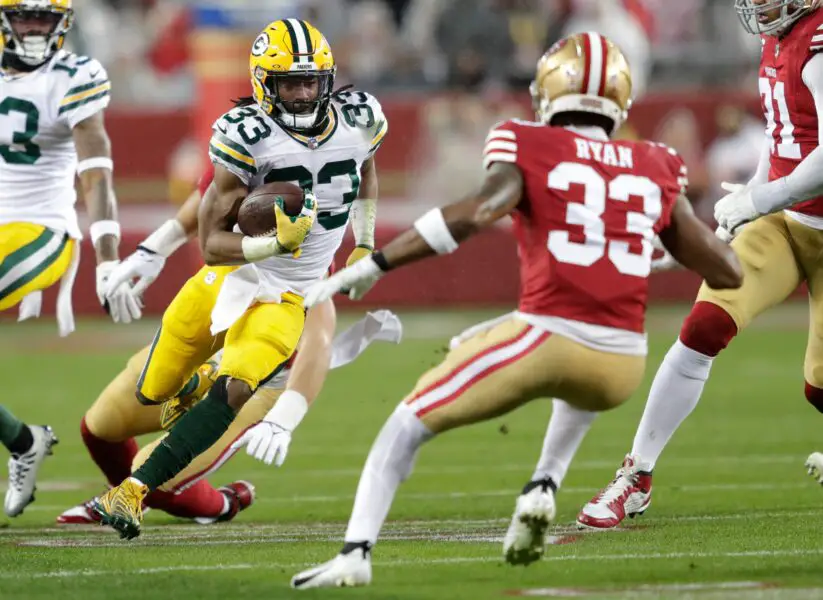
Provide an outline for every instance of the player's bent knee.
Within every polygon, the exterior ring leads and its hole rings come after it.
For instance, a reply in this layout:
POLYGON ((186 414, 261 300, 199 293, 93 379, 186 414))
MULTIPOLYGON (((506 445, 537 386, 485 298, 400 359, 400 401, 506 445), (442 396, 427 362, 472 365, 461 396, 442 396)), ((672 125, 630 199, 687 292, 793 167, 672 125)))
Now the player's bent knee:
POLYGON ((228 405, 237 413, 253 395, 253 391, 250 385, 242 380, 233 378, 226 384, 226 400, 228 405))
POLYGON ((823 389, 818 388, 806 382, 805 385, 805 396, 809 403, 819 412, 823 413, 823 389))
POLYGON ((687 347, 706 356, 714 357, 724 349, 738 333, 738 327, 731 315, 722 308, 710 302, 700 301, 695 304, 683 324, 680 334, 680 340, 687 347))

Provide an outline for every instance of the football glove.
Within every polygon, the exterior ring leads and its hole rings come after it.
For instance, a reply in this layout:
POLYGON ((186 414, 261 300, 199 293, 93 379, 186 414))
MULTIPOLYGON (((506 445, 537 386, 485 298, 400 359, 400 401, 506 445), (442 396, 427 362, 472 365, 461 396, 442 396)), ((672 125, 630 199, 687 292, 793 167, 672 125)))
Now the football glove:
POLYGON ((751 189, 745 185, 723 182, 720 187, 729 193, 716 203, 714 211, 714 216, 720 227, 733 235, 737 233, 736 229, 760 216, 760 212, 755 207, 752 197, 751 189))
POLYGON ((276 202, 274 207, 276 223, 276 236, 277 244, 287 253, 291 253, 293 257, 298 258, 301 253, 300 247, 312 228, 317 217, 317 203, 312 191, 306 190, 304 194, 304 203, 299 215, 292 217, 286 214, 281 198, 276 202))
POLYGON ((136 251, 119 263, 109 276, 108 280, 109 290, 118 289, 123 284, 129 284, 134 279, 138 279, 132 287, 132 291, 135 296, 142 296, 143 292, 157 279, 165 264, 165 257, 142 246, 138 246, 136 251))
MULTIPOLYGON (((366 245, 357 245, 350 254, 346 262, 346 266, 348 267, 364 258, 370 256, 374 251, 373 247, 366 245)), ((348 295, 350 299, 357 299, 362 297, 373 285, 375 281, 367 281, 350 289, 342 289, 341 293, 348 295), (365 289, 360 289, 365 286, 365 289)))
POLYGON ((243 434, 240 439, 233 443, 231 449, 236 450, 246 445, 248 455, 269 465, 273 463, 279 467, 284 463, 291 440, 291 431, 271 421, 263 420, 243 434))
POLYGON ((96 292, 101 305, 112 318, 115 323, 129 323, 133 320, 139 320, 142 315, 140 303, 130 286, 126 283, 122 283, 115 287, 111 287, 109 281, 111 275, 120 263, 119 260, 101 262, 97 265, 96 274, 96 292))
POLYGON ((358 300, 365 295, 384 273, 371 257, 367 257, 336 273, 327 278, 316 283, 309 288, 304 300, 304 306, 307 308, 323 302, 342 290, 350 290, 349 297, 354 300, 358 300))

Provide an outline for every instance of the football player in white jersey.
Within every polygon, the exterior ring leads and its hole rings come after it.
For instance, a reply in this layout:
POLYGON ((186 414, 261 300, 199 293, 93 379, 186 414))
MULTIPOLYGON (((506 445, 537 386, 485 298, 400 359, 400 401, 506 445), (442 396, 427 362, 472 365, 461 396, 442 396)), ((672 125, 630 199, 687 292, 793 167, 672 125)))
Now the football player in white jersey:
MULTIPOLYGON (((97 256, 97 294, 116 322, 127 322, 140 317, 140 306, 127 284, 107 291, 106 278, 118 262, 119 225, 116 219, 116 203, 112 189, 112 164, 109 139, 103 124, 103 112, 109 101, 110 82, 100 62, 62 50, 63 42, 73 20, 72 0, 0 0, 0 221, 0 312, 20 304, 20 319, 39 316, 43 290, 61 280, 57 304, 58 321, 61 335, 66 335, 74 329, 71 302, 71 290, 77 268, 81 235, 75 209, 75 177, 78 173, 91 222, 90 232, 97 256)), ((17 516, 33 499, 34 481, 41 463, 56 441, 49 427, 25 426, 4 410, 0 410, 0 440, 13 453, 9 463, 9 487, 3 505, 8 516, 17 516)))
MULTIPOLYGON (((139 535, 145 495, 175 477, 192 459, 216 443, 257 388, 277 373, 294 351, 304 327, 303 293, 327 272, 350 220, 358 247, 348 259, 349 264, 373 251, 377 185, 374 155, 387 132, 387 123, 377 100, 363 92, 333 92, 335 64, 328 42, 316 28, 304 21, 286 18, 269 24, 253 42, 250 59, 253 98, 216 121, 209 151, 215 167, 214 194, 207 194, 200 211, 199 240, 208 266, 188 281, 166 311, 138 384, 137 395, 143 403, 160 404, 175 396, 199 366, 223 343, 224 351, 216 380, 206 396, 175 424, 167 438, 131 476, 94 503, 103 523, 112 526, 128 539, 139 535), (290 218, 276 205, 277 229, 273 236, 249 237, 235 231, 237 210, 251 189, 268 182, 295 182, 305 190, 302 214, 290 218)), ((306 414, 308 406, 303 399, 293 396, 281 400, 239 441, 253 449, 267 447, 273 456, 306 414)))

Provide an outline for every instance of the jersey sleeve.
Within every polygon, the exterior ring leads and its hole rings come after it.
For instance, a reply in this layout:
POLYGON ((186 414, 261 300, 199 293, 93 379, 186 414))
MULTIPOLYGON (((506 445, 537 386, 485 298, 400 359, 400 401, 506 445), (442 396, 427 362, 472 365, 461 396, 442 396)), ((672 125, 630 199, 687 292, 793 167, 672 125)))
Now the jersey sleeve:
POLYGON ((680 196, 685 196, 688 191, 688 169, 684 161, 677 151, 667 145, 657 143, 654 144, 662 155, 662 160, 666 173, 668 183, 663 189, 661 215, 655 225, 655 233, 659 233, 670 225, 673 209, 680 196))
POLYGON ((58 110, 58 118, 65 119, 69 126, 73 128, 82 121, 107 108, 110 101, 110 93, 111 85, 106 70, 97 60, 81 56, 69 55, 62 60, 57 61, 53 68, 55 72, 63 71, 68 79, 68 85, 60 100, 58 110))
POLYGON ((253 154, 244 140, 241 131, 245 119, 249 117, 249 108, 234 108, 214 123, 212 135, 209 145, 209 157, 213 164, 222 166, 231 172, 248 186, 251 179, 257 172, 257 165, 253 154))
POLYGON ((377 151, 382 144, 388 131, 388 121, 378 100, 373 95, 365 94, 368 99, 366 103, 371 109, 373 116, 373 123, 368 129, 370 137, 370 144, 367 156, 367 160, 374 156, 377 151))
POLYGON ((517 162, 518 148, 518 138, 516 129, 514 125, 511 121, 505 121, 494 126, 490 131, 486 139, 483 151, 483 167, 486 171, 494 164, 500 162, 515 164, 517 162))

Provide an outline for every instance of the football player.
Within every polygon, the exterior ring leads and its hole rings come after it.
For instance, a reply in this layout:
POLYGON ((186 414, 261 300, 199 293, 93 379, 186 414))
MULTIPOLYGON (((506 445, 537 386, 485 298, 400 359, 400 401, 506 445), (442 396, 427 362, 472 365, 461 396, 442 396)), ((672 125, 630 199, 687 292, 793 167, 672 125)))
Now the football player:
POLYGON ((823 47, 823 11, 818 0, 736 0, 735 7, 746 32, 761 35, 762 47, 758 84, 766 127, 757 173, 745 184, 723 184, 728 193, 716 204, 715 216, 720 226, 718 232, 730 240, 743 266, 745 283, 740 289, 721 291, 705 282, 680 333, 657 372, 632 447, 612 482, 582 508, 577 521, 583 527, 606 529, 615 527, 627 517, 643 513, 650 504, 653 468, 671 436, 697 405, 716 356, 757 316, 787 298, 803 281, 807 284, 810 300, 810 327, 804 365, 805 397, 817 410, 823 412, 823 272, 819 260, 823 247, 823 149, 819 146, 823 130, 823 47))
POLYGON ((686 174, 684 163, 672 149, 651 142, 611 141, 610 136, 623 121, 630 103, 631 81, 628 64, 618 48, 599 34, 585 33, 562 39, 540 59, 531 89, 539 122, 507 121, 494 127, 488 135, 483 160, 487 173, 477 192, 454 204, 427 212, 413 227, 378 252, 310 288, 305 304, 325 301, 340 289, 357 289, 361 295, 381 274, 428 256, 454 252, 461 241, 508 215, 512 215, 522 273, 519 311, 462 335, 441 364, 424 374, 379 432, 363 469, 342 551, 333 560, 294 576, 292 586, 302 588, 368 584, 371 579, 370 554, 400 482, 410 475, 416 453, 424 442, 448 430, 502 415, 538 397, 555 397, 552 420, 536 471, 519 496, 503 548, 507 562, 526 565, 542 556, 546 530, 555 513, 554 493, 595 412, 616 407, 630 397, 642 380, 646 351, 644 323, 647 288, 655 233, 675 258, 703 275, 716 288, 735 288, 742 282, 734 252, 695 217, 685 196, 686 174))
MULTIPOLYGON (((61 281, 56 308, 60 334, 65 336, 75 329, 70 296, 79 260, 80 231, 75 208, 75 174, 79 176, 91 223, 89 232, 97 254, 97 294, 115 322, 126 323, 141 316, 139 304, 127 284, 108 291, 107 278, 117 264, 120 233, 112 184, 112 163, 109 140, 102 115, 109 102, 110 82, 100 62, 61 49, 74 19, 71 0, 0 0, 0 182, 0 300, 0 312, 20 304, 20 320, 40 315, 43 290, 61 281)), ((25 426, 4 410, 0 411, 0 440, 10 449, 9 484, 3 509, 10 516, 17 516, 33 499, 34 481, 44 457, 48 455, 56 439, 49 427, 25 426)))
MULTIPOLYGON (((160 404, 178 394, 195 370, 222 344, 224 349, 216 380, 206 396, 175 424, 167 438, 131 476, 94 503, 103 520, 129 539, 139 534, 144 497, 175 477, 196 457, 220 439, 257 388, 278 373, 294 351, 304 327, 303 295, 310 284, 325 276, 351 217, 357 246, 351 260, 372 254, 378 181, 374 157, 388 127, 377 99, 362 92, 333 92, 335 64, 328 42, 312 24, 292 18, 270 23, 254 41, 249 59, 253 98, 220 118, 215 125, 208 152, 215 167, 213 199, 207 195, 200 210, 199 238, 207 266, 187 282, 166 311, 136 388, 139 400, 148 404, 160 404), (250 237, 234 231, 238 208, 251 188, 274 181, 298 183, 305 190, 302 214, 289 218, 279 205, 274 208, 277 224, 275 236, 250 237)), ((299 424, 309 407, 303 398, 283 398, 240 441, 255 448, 272 447, 299 424)))
MULTIPOLYGON (((334 338, 336 317, 333 303, 329 301, 310 310, 299 346, 312 351, 295 353, 286 368, 256 391, 251 400, 243 407, 227 432, 208 450, 194 459, 179 475, 144 498, 144 507, 159 509, 175 516, 194 519, 203 524, 230 520, 254 502, 254 488, 248 482, 238 481, 217 489, 203 478, 224 464, 237 451, 232 446, 244 432, 260 421, 282 396, 285 402, 295 395, 310 405, 320 392, 328 370, 350 363, 374 340, 399 342, 401 330, 399 320, 386 310, 371 314, 334 338)), ((136 354, 100 395, 81 421, 81 436, 91 457, 112 485, 116 485, 142 464, 162 437, 138 451, 136 436, 168 429, 210 388, 219 364, 219 354, 204 364, 175 398, 161 405, 143 405, 135 401, 134 392, 149 350, 148 346, 136 354)), ((160 275, 167 258, 188 239, 196 235, 198 208, 213 178, 211 167, 176 216, 163 224, 140 244, 135 252, 124 260, 112 274, 112 280, 133 281, 140 294, 160 275)), ((101 517, 92 510, 93 499, 66 510, 56 518, 58 524, 69 525, 98 523, 101 517)), ((277 444, 254 449, 263 460, 272 448, 271 462, 284 463, 291 433, 284 430, 276 440, 277 444)))

